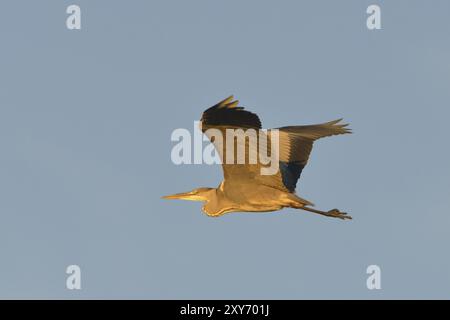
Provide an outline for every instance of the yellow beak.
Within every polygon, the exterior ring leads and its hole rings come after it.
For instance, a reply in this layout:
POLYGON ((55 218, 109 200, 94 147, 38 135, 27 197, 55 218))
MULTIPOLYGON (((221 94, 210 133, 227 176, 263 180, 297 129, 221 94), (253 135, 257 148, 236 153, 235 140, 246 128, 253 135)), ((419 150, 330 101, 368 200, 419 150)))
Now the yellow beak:
POLYGON ((202 197, 198 195, 194 194, 190 192, 185 192, 187 193, 179 193, 171 195, 164 196, 161 198, 166 199, 177 199, 181 200, 198 201, 202 201, 206 200, 202 197))

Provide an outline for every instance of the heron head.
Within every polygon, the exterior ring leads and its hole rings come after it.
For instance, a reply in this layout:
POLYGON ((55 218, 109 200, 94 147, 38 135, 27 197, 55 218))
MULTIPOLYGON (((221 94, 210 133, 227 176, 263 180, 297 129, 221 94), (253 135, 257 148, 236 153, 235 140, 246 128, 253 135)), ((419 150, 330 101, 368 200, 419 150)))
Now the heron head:
POLYGON ((178 199, 182 200, 199 201, 205 201, 209 200, 210 196, 209 195, 211 190, 214 190, 214 188, 198 188, 189 192, 173 194, 173 195, 164 196, 161 198, 166 199, 178 199))

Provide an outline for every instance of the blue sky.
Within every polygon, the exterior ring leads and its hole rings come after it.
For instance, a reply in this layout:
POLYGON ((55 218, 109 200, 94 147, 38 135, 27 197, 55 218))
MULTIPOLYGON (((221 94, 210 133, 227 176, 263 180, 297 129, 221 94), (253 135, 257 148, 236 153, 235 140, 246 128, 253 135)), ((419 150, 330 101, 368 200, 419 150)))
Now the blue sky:
POLYGON ((0 297, 7 298, 292 298, 449 298, 450 260, 448 253, 450 214, 450 155, 447 138, 450 94, 449 1, 432 1, 271 1, 76 1, 82 11, 82 30, 68 31, 65 25, 67 1, 4 1, 0 15, 1 52, 0 57, 0 250, 1 254, 0 297), (299 195, 315 203, 321 209, 339 208, 355 217, 351 222, 331 219, 292 209, 266 214, 231 214, 215 220, 202 214, 199 203, 161 200, 161 195, 218 185, 223 177, 220 167, 204 165, 174 165, 170 159, 172 131, 177 128, 191 128, 204 109, 233 93, 248 110, 258 113, 265 128, 323 122, 343 117, 355 134, 318 140, 297 187, 299 195), (82 271, 82 290, 72 291, 65 289, 67 265, 78 264, 82 271), (382 30, 369 31, 366 26, 366 7, 374 2, 381 6, 382 30), (366 267, 372 264, 381 266, 382 290, 366 289, 366 267))

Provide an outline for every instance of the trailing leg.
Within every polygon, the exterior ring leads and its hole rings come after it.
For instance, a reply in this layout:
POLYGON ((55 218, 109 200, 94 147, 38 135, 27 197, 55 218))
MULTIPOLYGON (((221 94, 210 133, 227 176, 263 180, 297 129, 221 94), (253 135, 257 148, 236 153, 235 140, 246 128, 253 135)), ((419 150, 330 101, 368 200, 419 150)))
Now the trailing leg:
POLYGON ((334 209, 327 211, 327 212, 314 209, 309 207, 304 206, 299 208, 300 209, 311 212, 326 216, 331 217, 338 218, 343 220, 348 219, 352 219, 352 217, 348 215, 347 214, 347 213, 339 211, 338 209, 334 209))

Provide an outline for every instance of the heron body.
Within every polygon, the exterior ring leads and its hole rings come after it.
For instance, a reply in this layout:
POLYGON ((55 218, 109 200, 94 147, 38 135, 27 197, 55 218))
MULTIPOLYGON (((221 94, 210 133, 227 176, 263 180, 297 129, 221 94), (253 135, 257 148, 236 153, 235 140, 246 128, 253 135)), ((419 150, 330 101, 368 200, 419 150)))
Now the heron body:
MULTIPOLYGON (((333 135, 351 133, 346 124, 341 124, 340 119, 321 124, 301 126, 293 126, 278 128, 279 138, 278 148, 279 158, 279 169, 275 175, 261 175, 261 168, 265 166, 262 162, 238 164, 222 163, 224 179, 217 188, 199 188, 188 192, 162 197, 166 199, 179 199, 205 202, 202 210, 209 216, 217 217, 230 212, 263 212, 276 211, 287 207, 305 210, 327 216, 343 219, 352 219, 349 215, 336 209, 326 211, 322 211, 311 208, 313 204, 307 200, 301 198, 295 194, 296 185, 302 171, 307 163, 314 141, 320 138, 333 135)), ((227 129, 261 129, 261 123, 258 116, 238 106, 238 101, 234 101, 232 95, 226 99, 209 108, 203 113, 201 121, 203 133, 208 136, 209 129, 216 129, 223 133, 227 129)), ((209 137, 223 159, 226 157, 226 148, 220 148, 214 138, 209 137)), ((244 139, 244 143, 248 145, 248 141, 244 139)), ((246 153, 251 152, 246 147, 246 153)), ((274 146, 268 145, 269 149, 274 146)))

